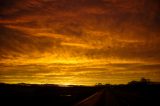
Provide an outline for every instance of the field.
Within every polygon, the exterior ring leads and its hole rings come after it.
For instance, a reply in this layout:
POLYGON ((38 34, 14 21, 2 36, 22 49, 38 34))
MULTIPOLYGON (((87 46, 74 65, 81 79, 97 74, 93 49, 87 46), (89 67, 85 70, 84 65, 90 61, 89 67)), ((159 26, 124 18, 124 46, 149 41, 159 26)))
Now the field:
POLYGON ((39 106, 37 105, 46 106, 72 106, 76 104, 78 105, 76 106, 93 106, 94 103, 94 106, 160 106, 159 100, 160 96, 160 85, 158 84, 138 84, 118 85, 103 85, 88 87, 90 86, 67 86, 67 87, 55 85, 45 84, 46 85, 26 84, 0 84, 0 92, 1 106, 11 105, 21 106, 26 105, 30 106, 32 105, 39 106))

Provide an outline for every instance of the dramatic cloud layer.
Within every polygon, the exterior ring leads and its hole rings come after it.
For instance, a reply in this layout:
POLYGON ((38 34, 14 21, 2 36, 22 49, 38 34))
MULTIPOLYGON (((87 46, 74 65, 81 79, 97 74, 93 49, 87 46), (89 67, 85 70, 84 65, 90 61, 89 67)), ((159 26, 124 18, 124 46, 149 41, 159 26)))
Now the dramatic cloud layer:
POLYGON ((48 83, 71 84, 94 84, 98 82, 107 83, 126 83, 131 80, 136 80, 143 77, 149 78, 154 81, 160 81, 160 46, 160 2, 159 0, 1 0, 0 3, 0 82, 19 83, 17 82, 36 83, 48 83))

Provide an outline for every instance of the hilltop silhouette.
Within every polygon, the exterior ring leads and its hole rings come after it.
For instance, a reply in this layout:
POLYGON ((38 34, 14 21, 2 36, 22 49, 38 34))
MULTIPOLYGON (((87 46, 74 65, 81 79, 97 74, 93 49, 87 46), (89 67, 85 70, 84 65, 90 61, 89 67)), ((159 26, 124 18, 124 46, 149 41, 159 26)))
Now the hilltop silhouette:
POLYGON ((62 86, 50 84, 41 84, 43 85, 35 84, 27 84, 23 83, 17 84, 9 84, 1 83, 0 86, 0 94, 1 104, 4 104, 4 106, 9 105, 14 105, 19 106, 26 105, 31 106, 29 105, 52 106, 94 106, 106 106, 131 106, 159 106, 154 104, 159 104, 160 92, 160 83, 156 82, 152 82, 148 79, 143 78, 139 81, 132 81, 125 85, 124 84, 116 85, 105 84, 105 85, 99 83, 94 86, 71 86, 73 85, 67 86, 62 86), (88 105, 83 105, 86 104, 88 105))

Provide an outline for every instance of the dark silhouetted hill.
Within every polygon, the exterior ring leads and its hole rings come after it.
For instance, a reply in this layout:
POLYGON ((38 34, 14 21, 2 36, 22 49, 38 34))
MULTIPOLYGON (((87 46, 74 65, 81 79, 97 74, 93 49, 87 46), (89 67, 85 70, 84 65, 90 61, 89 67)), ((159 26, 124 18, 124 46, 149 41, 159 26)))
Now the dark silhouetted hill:
MULTIPOLYGON (((1 83, 0 86, 0 94, 1 106, 23 106, 25 105, 30 106, 34 105, 35 106, 71 106, 94 94, 99 91, 106 89, 106 92, 109 92, 111 96, 113 96, 117 101, 118 106, 122 106, 124 105, 120 105, 121 101, 125 102, 130 105, 125 105, 128 106, 160 106, 154 104, 160 104, 159 102, 160 94, 160 85, 159 83, 151 82, 150 80, 144 79, 139 80, 141 81, 132 81, 125 85, 112 85, 108 84, 104 85, 100 83, 95 86, 62 86, 50 84, 39 85, 37 84, 27 84, 23 83, 17 84, 7 84, 1 83)), ((100 102, 105 100, 102 95, 100 102)), ((105 104, 103 103, 98 103, 101 104, 105 104)))

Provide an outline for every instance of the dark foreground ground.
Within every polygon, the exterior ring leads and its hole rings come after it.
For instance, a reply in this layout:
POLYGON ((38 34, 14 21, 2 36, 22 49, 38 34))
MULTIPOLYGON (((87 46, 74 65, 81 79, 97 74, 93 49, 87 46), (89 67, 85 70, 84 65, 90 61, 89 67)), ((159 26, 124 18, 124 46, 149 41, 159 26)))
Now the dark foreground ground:
POLYGON ((158 84, 139 84, 121 85, 111 86, 113 85, 97 86, 93 87, 75 86, 65 87, 61 87, 54 85, 36 85, 20 84, 14 85, 4 84, 0 84, 0 106, 9 106, 7 105, 14 106, 44 106, 74 106, 72 105, 79 106, 160 106, 160 85, 158 84))
POLYGON ((76 86, 62 87, 55 85, 39 85, 21 84, 0 84, 0 106, 23 106, 25 105, 30 106, 34 105, 32 106, 71 106, 93 94, 99 90, 101 90, 101 87, 92 87, 76 86))

